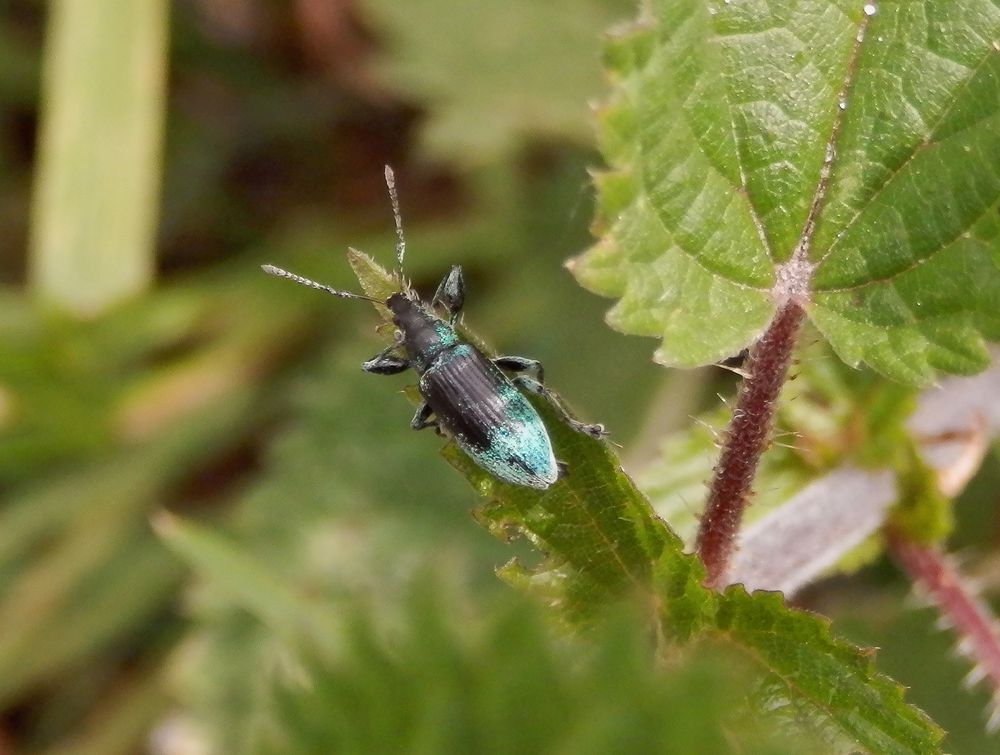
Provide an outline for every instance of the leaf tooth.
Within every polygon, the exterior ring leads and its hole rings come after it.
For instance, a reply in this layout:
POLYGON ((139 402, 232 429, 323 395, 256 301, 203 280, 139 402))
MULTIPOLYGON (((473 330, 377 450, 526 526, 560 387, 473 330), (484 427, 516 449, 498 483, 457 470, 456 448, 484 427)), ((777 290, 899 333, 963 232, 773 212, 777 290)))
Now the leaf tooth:
POLYGON ((603 62, 609 73, 623 77, 642 68, 647 64, 655 49, 655 29, 647 22, 640 20, 620 24, 607 35, 603 53, 603 62))
POLYGON ((605 236, 583 253, 566 261, 565 265, 577 279, 581 286, 595 294, 611 297, 623 295, 627 287, 628 280, 626 271, 619 265, 614 265, 614 260, 621 255, 621 249, 611 236, 605 236))

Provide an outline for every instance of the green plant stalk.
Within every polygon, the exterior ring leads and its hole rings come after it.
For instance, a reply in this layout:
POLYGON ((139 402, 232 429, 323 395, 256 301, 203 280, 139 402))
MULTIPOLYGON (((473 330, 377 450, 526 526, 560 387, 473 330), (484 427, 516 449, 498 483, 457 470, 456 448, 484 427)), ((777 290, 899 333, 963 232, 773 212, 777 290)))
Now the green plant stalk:
POLYGON ((43 109, 31 222, 29 283, 35 297, 79 316, 94 316, 147 288, 153 279, 167 51, 168 3, 164 0, 136 0, 132 2, 56 0, 50 6, 42 85, 43 109))

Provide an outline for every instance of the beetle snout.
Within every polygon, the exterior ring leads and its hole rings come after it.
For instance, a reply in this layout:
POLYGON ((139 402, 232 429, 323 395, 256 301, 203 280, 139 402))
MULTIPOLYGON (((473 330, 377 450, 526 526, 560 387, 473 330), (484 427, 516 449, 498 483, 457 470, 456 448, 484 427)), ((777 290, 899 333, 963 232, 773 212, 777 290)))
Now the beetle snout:
POLYGON ((412 308, 412 302, 400 293, 393 293, 386 301, 386 306, 394 315, 394 320, 405 311, 412 308))

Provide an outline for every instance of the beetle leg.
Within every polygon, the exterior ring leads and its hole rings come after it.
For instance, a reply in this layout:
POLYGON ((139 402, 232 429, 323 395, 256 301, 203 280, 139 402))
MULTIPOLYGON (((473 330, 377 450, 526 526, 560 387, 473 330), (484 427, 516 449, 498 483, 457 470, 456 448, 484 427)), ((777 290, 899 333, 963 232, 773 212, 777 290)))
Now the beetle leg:
POLYGON ((502 369, 517 373, 526 372, 532 372, 538 383, 544 383, 544 370, 541 363, 537 360, 516 356, 502 356, 492 359, 493 363, 502 369))
POLYGON ((465 292, 464 278, 461 267, 456 265, 452 267, 448 274, 441 280, 432 300, 432 306, 440 304, 446 308, 450 314, 450 323, 454 324, 464 304, 465 292))
POLYGON ((433 413, 433 409, 424 401, 416 411, 411 421, 411 428, 415 430, 419 430, 431 427, 438 428, 437 420, 429 419, 433 413))
POLYGON ((375 356, 363 363, 361 366, 364 371, 375 374, 384 375, 391 375, 401 373, 411 366, 407 359, 389 353, 399 347, 399 343, 391 345, 375 356))
POLYGON ((551 392, 546 389, 539 381, 524 375, 513 377, 512 382, 519 387, 546 398, 561 416, 562 420, 573 430, 597 439, 605 437, 607 433, 603 425, 582 423, 572 418, 551 392))

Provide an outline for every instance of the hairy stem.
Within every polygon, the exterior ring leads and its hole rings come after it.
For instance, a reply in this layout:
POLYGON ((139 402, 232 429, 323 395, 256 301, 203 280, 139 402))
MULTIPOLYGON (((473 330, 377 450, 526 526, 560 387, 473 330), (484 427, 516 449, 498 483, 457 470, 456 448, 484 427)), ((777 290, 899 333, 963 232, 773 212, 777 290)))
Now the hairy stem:
POLYGON ((993 732, 1000 727, 1000 709, 996 704, 1000 694, 1000 641, 996 619, 990 609, 978 598, 951 559, 938 548, 910 541, 890 530, 885 536, 890 552, 899 566, 911 578, 917 592, 934 604, 940 613, 942 625, 950 627, 958 639, 958 651, 972 663, 973 667, 966 681, 970 686, 981 680, 987 680, 994 698, 994 704, 987 728, 993 732))
POLYGON ((720 581, 727 570, 744 510, 749 503, 752 483, 761 457, 770 441, 777 398, 786 376, 795 342, 804 314, 802 308, 793 301, 788 301, 782 307, 763 335, 751 348, 747 364, 748 376, 741 385, 732 419, 726 432, 719 461, 715 468, 705 512, 702 518, 697 540, 697 551, 707 570, 707 585, 721 588, 720 581))

